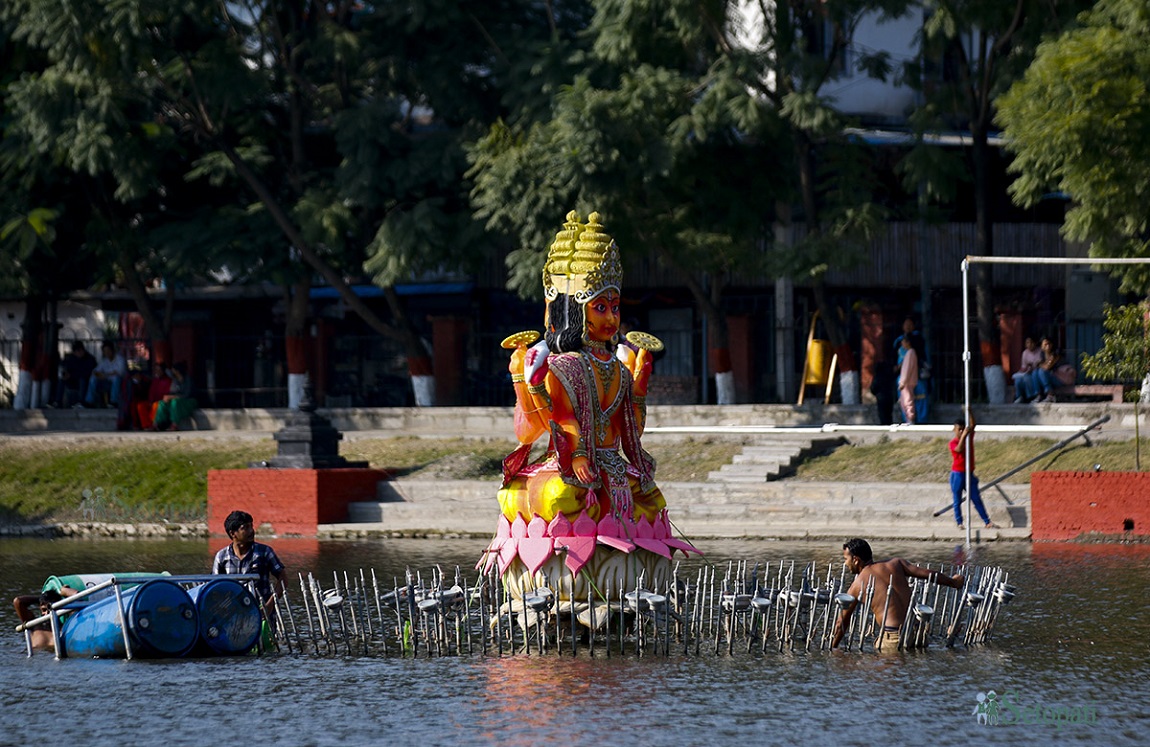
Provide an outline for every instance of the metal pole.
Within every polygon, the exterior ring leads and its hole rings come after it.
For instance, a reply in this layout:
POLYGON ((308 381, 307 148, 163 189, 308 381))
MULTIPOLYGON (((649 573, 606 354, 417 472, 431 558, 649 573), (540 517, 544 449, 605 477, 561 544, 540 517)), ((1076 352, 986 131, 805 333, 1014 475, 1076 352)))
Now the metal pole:
MULTIPOLYGON (((961 264, 963 291, 963 338, 964 386, 964 412, 965 426, 970 427, 970 392, 971 388, 970 373, 970 362, 971 358, 969 326, 969 258, 964 258, 961 264)), ((972 433, 964 443, 965 451, 965 472, 966 506, 964 523, 965 529, 965 546, 971 547, 971 454, 973 437, 972 433)))
MULTIPOLYGON (((112 578, 114 594, 116 599, 118 615, 122 634, 125 645, 126 658, 129 660, 133 659, 130 637, 123 607, 123 603, 120 585, 115 579, 112 578)), ((59 657, 59 649, 57 649, 57 660, 59 657)))

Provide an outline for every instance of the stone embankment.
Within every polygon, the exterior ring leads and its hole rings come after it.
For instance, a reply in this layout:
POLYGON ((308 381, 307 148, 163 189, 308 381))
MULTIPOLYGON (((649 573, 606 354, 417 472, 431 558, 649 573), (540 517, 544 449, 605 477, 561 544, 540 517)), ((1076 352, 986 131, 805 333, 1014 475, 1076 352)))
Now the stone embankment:
POLYGON ((109 538, 143 538, 152 539, 175 538, 183 539, 204 538, 209 536, 207 525, 202 522, 178 523, 165 523, 143 522, 139 523, 103 522, 60 522, 62 523, 0 525, 0 537, 27 537, 54 538, 98 539, 109 538))

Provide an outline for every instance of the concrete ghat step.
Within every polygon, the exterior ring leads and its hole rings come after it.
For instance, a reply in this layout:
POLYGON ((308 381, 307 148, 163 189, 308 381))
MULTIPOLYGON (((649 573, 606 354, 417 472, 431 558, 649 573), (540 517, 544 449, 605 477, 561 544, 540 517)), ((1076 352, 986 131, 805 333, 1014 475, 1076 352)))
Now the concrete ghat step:
POLYGON ((759 459, 763 460, 774 459, 789 459, 809 449, 807 445, 777 445, 775 446, 745 446, 735 459, 741 457, 750 460, 759 459))
POLYGON ((718 470, 710 472, 708 476, 711 481, 720 483, 769 482, 792 472, 797 463, 809 457, 827 451, 845 441, 841 436, 809 438, 776 438, 764 443, 745 446, 740 453, 734 456, 731 463, 724 465, 718 470))
POLYGON ((737 454, 730 459, 730 464, 790 464, 790 454, 768 454, 757 455, 744 453, 742 454, 737 454))
MULTIPOLYGON (((670 483, 661 485, 677 529, 690 537, 758 537, 803 538, 854 536, 960 540, 964 536, 955 526, 949 511, 935 518, 934 511, 949 504, 950 494, 946 486, 830 483, 805 483, 786 481, 751 485, 703 483, 670 483)), ((350 524, 328 525, 342 528, 329 536, 452 535, 491 537, 499 512, 496 499, 499 481, 418 481, 399 480, 385 482, 379 493, 384 500, 350 504, 350 524)), ((985 497, 992 519, 1005 529, 989 531, 979 529, 987 539, 1029 537, 1029 487, 1013 484, 1005 489, 1014 506, 1008 506, 996 492, 985 497)))
POLYGON ((760 468, 744 469, 727 469, 732 466, 728 463, 721 471, 707 472, 707 478, 717 483, 767 483, 773 477, 779 476, 779 470, 768 470, 760 468))

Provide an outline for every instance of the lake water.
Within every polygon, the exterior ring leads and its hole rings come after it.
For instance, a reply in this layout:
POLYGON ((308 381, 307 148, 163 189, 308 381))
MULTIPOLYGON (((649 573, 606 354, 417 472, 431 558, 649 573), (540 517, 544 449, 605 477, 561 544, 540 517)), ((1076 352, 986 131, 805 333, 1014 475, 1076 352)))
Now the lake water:
MULTIPOLYGON (((9 599, 38 588, 47 576, 81 572, 167 570, 173 573, 205 573, 219 541, 102 541, 7 539, 0 541, 0 590, 6 597, 0 616, 0 677, 3 681, 0 744, 21 745, 48 740, 88 745, 199 745, 249 739, 273 745, 345 745, 594 744, 598 745, 835 744, 1027 745, 1046 740, 1093 745, 1146 744, 1150 738, 1150 546, 1004 543, 977 548, 974 563, 1006 567, 1019 595, 1001 614, 992 642, 972 648, 891 654, 803 653, 646 657, 466 656, 441 658, 274 656, 203 660, 61 660, 41 652, 28 660, 9 599), (978 696, 991 690, 1010 699, 1023 723, 988 725, 975 720, 978 696), (1085 721, 1066 722, 1075 713, 1085 721)), ((469 571, 484 543, 471 540, 386 540, 363 542, 270 541, 292 572, 375 569, 382 579, 438 563, 450 572, 457 563, 469 571)), ((840 560, 836 543, 725 541, 702 544, 710 561, 840 560)), ((875 543, 876 557, 899 555, 920 563, 954 562, 962 548, 938 543, 875 543)))

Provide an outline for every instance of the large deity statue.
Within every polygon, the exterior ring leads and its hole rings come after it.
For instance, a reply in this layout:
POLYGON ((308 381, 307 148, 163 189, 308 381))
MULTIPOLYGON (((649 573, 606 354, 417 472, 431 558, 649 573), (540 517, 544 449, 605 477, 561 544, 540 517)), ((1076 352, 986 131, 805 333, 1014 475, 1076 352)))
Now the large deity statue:
POLYGON ((550 249, 542 277, 547 302, 542 341, 536 332, 517 333, 503 342, 512 351, 509 366, 516 396, 515 431, 520 447, 505 459, 497 533, 479 565, 487 570, 496 565, 510 594, 516 598, 544 586, 558 591, 561 605, 574 604, 577 611, 593 598, 618 600, 620 592, 632 591, 641 579, 646 589, 657 589, 667 580, 673 551, 696 551, 690 544, 673 537, 662 494, 654 482, 655 461, 640 445, 646 417, 646 393, 652 369, 651 353, 662 347, 652 336, 631 332, 625 345, 619 339, 622 268, 617 245, 603 230, 598 213, 591 213, 585 225, 572 211, 550 249), (531 463, 531 446, 545 434, 549 440, 545 456, 531 463))

